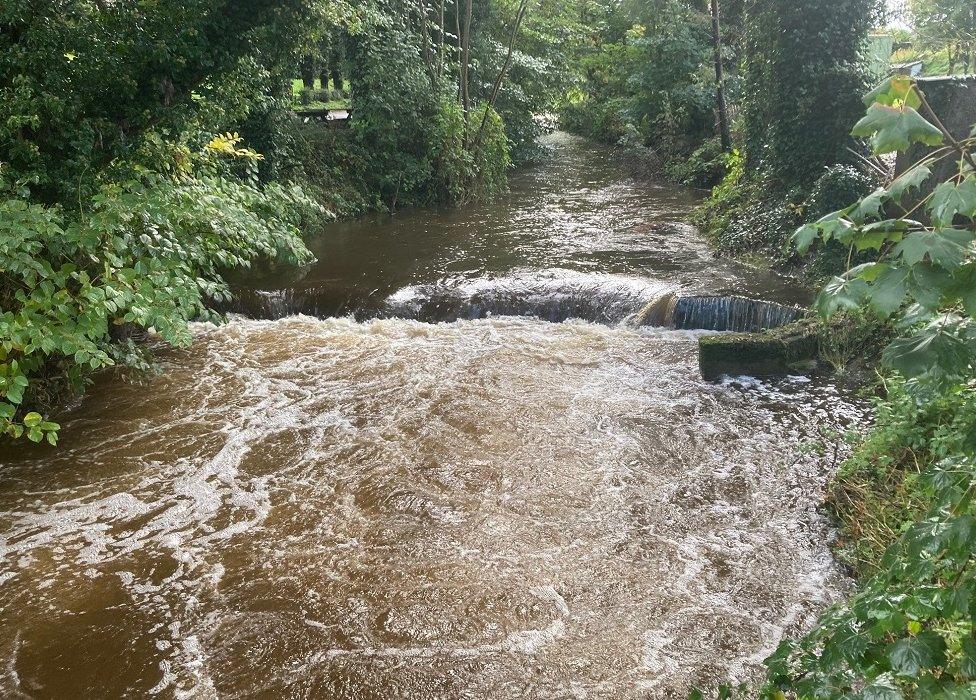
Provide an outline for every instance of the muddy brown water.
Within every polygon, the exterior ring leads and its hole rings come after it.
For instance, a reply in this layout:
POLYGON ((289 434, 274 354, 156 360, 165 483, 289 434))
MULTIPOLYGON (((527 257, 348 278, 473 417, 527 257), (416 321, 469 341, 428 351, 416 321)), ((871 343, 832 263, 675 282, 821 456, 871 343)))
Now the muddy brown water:
POLYGON ((298 278, 279 272, 257 282, 262 291, 309 288, 331 279, 338 316, 235 319, 221 328, 199 325, 190 349, 162 352, 160 373, 141 384, 106 375, 81 405, 63 415, 62 447, 3 446, 0 462, 0 696, 41 698, 680 698, 693 683, 753 679, 779 640, 808 626, 846 585, 828 551, 829 531, 818 510, 830 462, 801 447, 824 430, 861 425, 864 408, 828 382, 793 378, 767 384, 743 377, 709 385, 698 376, 696 333, 582 319, 551 323, 531 313, 438 323, 379 316, 380 300, 430 287, 550 279, 558 294, 631 293, 635 284, 789 292, 785 282, 714 260, 692 230, 680 224, 694 200, 688 194, 626 178, 608 151, 557 135, 549 164, 517 178, 510 198, 469 212, 422 212, 343 225, 316 241, 321 262, 298 278))

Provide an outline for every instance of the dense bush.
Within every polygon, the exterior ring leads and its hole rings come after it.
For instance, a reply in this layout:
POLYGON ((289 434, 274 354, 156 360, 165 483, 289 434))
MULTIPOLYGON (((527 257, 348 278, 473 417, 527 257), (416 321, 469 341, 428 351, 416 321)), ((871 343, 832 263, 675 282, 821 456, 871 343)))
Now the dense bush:
POLYGON ((629 124, 625 117, 626 100, 619 98, 600 101, 584 98, 580 96, 564 105, 560 111, 560 124, 563 129, 609 144, 617 144, 626 135, 629 124))
POLYGON ((863 579, 882 572, 884 554, 916 522, 924 516, 927 500, 921 486, 922 474, 948 455, 960 455, 970 449, 976 426, 976 396, 973 389, 961 386, 922 401, 907 388, 904 379, 893 377, 886 380, 884 395, 876 401, 876 425, 851 458, 844 463, 835 480, 829 504, 841 532, 839 552, 843 560, 863 579))
POLYGON ((434 146, 432 164, 433 192, 442 203, 458 204, 472 198, 491 198, 507 188, 507 173, 510 163, 508 139, 500 116, 486 105, 473 110, 470 116, 470 129, 466 128, 463 112, 456 103, 444 103, 431 127, 434 146), (469 147, 465 143, 466 134, 469 130, 474 133, 481 133, 480 138, 469 147), (481 131, 482 120, 485 127, 481 131))
POLYGON ((27 190, 0 182, 0 269, 4 270, 0 299, 0 430, 14 437, 56 441, 56 426, 39 420, 25 406, 45 407, 66 389, 81 390, 88 372, 119 362, 132 364, 140 362, 141 352, 120 331, 128 326, 154 330, 161 339, 176 346, 189 343, 188 321, 215 318, 208 306, 229 298, 229 290, 222 277, 222 270, 250 265, 260 256, 300 264, 311 259, 299 235, 302 213, 316 208, 300 191, 273 185, 261 188, 254 177, 242 180, 232 176, 221 160, 230 157, 254 161, 258 154, 238 147, 234 137, 217 137, 181 171, 167 176, 151 173, 138 180, 104 185, 82 211, 30 202, 27 190))
POLYGON ((698 188, 708 188, 718 185, 727 174, 728 156, 723 150, 720 140, 716 138, 712 138, 705 141, 685 160, 679 160, 672 163, 668 168, 668 174, 670 179, 685 185, 698 188))
MULTIPOLYGON (((15 0, 0 4, 0 429, 13 437, 56 442, 56 426, 39 413, 66 389, 80 389, 91 372, 110 364, 143 364, 143 354, 131 339, 150 330, 172 345, 189 341, 188 321, 212 316, 208 309, 229 294, 221 272, 266 257, 300 263, 310 259, 298 233, 303 222, 319 209, 295 186, 259 182, 260 154, 244 146, 237 134, 213 135, 250 119, 270 135, 278 111, 271 86, 313 11, 304 1, 191 2, 122 0, 106 4, 74 0, 57 3, 35 3, 15 0)), ((269 138, 266 144, 276 163, 282 145, 269 138)))
POLYGON ((364 177, 369 185, 390 208, 409 203, 460 203, 476 196, 490 196, 505 188, 510 163, 508 146, 501 120, 493 109, 485 119, 485 106, 473 109, 466 117, 449 84, 432 80, 423 63, 418 60, 420 49, 416 34, 388 21, 380 21, 371 31, 356 38, 352 59, 358 67, 352 81, 353 99, 355 103, 354 137, 364 160, 364 177))

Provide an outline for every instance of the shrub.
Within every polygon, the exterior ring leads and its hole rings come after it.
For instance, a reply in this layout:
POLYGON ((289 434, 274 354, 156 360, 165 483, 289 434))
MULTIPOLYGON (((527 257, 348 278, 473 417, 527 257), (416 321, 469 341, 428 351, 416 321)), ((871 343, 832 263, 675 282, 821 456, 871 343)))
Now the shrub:
POLYGON ((300 264, 312 259, 298 234, 304 213, 317 208, 299 189, 275 185, 259 188, 253 164, 258 154, 238 147, 239 138, 229 135, 213 139, 201 154, 198 168, 168 177, 149 173, 139 180, 103 186, 85 210, 76 212, 28 201, 24 190, 0 182, 0 269, 4 270, 0 290, 0 430, 11 436, 56 442, 57 425, 39 419, 49 400, 64 390, 80 390, 91 371, 123 361, 137 364, 141 359, 132 342, 120 339, 119 328, 134 327, 153 331, 168 344, 186 345, 191 339, 187 324, 194 319, 218 319, 208 309, 212 302, 226 300, 231 295, 221 273, 225 269, 250 266, 260 256, 300 264), (228 157, 250 160, 251 177, 243 181, 230 174, 232 167, 219 161, 228 157))
POLYGON ((718 185, 726 175, 729 161, 728 156, 723 150, 719 138, 713 138, 705 141, 691 154, 687 160, 679 160, 668 166, 668 174, 669 178, 684 185, 699 188, 706 188, 718 185))

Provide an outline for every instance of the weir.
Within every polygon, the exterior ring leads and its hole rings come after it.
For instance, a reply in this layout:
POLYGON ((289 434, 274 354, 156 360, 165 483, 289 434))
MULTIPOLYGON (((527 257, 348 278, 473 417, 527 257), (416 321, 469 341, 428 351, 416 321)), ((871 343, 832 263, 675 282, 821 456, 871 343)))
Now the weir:
POLYGON ((401 318, 437 323, 505 316, 529 317, 557 323, 575 319, 608 325, 667 327, 685 330, 752 332, 777 328, 797 320, 805 313, 800 307, 737 296, 713 295, 687 295, 668 282, 619 276, 577 273, 567 273, 556 276, 528 276, 462 281, 452 284, 407 286, 379 302, 360 301, 355 307, 349 305, 341 290, 328 288, 243 291, 229 310, 252 318, 274 320, 300 314, 324 318, 351 315, 361 320, 373 318, 401 318))
POLYGON ((677 299, 668 325, 681 329, 701 329, 718 331, 755 332, 777 328, 797 320, 805 314, 804 310, 798 307, 734 296, 688 296, 677 299))

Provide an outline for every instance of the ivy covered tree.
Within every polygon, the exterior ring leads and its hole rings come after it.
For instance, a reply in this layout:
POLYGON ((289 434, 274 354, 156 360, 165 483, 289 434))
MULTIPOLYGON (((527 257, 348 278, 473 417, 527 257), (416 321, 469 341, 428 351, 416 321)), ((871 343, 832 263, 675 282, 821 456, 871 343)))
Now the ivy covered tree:
POLYGON ((848 130, 861 110, 859 98, 866 88, 861 52, 876 16, 877 0, 818 0, 810 2, 796 2, 792 0, 747 0, 745 7, 746 37, 745 60, 745 152, 748 166, 768 174, 771 184, 783 191, 798 186, 809 186, 821 176, 825 167, 851 160, 846 148, 852 144, 848 130))

